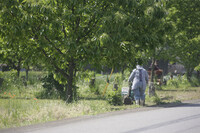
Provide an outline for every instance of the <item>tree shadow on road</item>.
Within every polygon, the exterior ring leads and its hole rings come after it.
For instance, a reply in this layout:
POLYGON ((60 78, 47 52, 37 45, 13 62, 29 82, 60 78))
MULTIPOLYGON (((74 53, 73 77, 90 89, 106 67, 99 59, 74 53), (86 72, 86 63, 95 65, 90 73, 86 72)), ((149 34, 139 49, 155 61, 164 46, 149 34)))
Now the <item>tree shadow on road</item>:
POLYGON ((175 101, 177 102, 167 103, 163 103, 158 105, 146 106, 149 107, 162 107, 160 108, 164 107, 163 108, 178 107, 200 107, 200 103, 198 101, 194 101, 194 103, 192 103, 192 101, 187 102, 183 102, 183 103, 180 101, 175 101))

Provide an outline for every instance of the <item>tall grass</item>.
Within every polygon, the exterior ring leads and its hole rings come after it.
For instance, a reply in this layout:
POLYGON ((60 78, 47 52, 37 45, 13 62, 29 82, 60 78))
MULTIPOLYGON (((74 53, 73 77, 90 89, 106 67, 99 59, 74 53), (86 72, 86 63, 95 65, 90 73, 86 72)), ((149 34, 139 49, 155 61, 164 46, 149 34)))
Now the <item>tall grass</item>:
MULTIPOLYGON (((102 95, 106 84, 106 80, 107 76, 105 75, 99 75, 97 74, 96 78, 95 87, 97 87, 99 91, 99 94, 93 93, 89 87, 89 80, 83 79, 82 82, 78 82, 79 92, 80 96, 78 101, 73 103, 68 104, 64 101, 58 98, 57 100, 48 99, 42 99, 36 98, 37 94, 42 92, 44 89, 42 85, 41 78, 48 74, 44 72, 29 72, 29 79, 26 87, 23 83, 23 78, 16 78, 16 72, 14 71, 7 72, 1 73, 1 77, 4 78, 4 83, 0 90, 0 128, 4 128, 15 127, 50 121, 69 118, 85 115, 93 115, 106 112, 117 110, 121 110, 127 108, 126 106, 114 106, 109 104, 106 99, 102 95)), ((107 92, 112 91, 115 75, 113 75, 110 80, 110 84, 107 89, 107 92)), ((21 76, 25 76, 25 72, 21 72, 21 76)))
POLYGON ((90 102, 88 101, 80 100, 78 103, 68 104, 61 100, 43 100, 33 99, 29 100, 21 99, 3 99, 5 100, 0 100, 0 107, 1 105, 0 112, 0 117, 1 121, 0 122, 0 127, 3 128, 15 127, 37 123, 40 123, 55 120, 63 119, 80 116, 83 115, 96 114, 99 112, 104 112, 108 111, 106 107, 107 102, 95 101, 90 102))
MULTIPOLYGON (((0 102, 0 128, 4 128, 15 127, 33 124, 37 123, 41 123, 49 121, 64 119, 81 116, 84 115, 93 115, 101 113, 113 111, 114 107, 110 105, 107 101, 103 100, 94 99, 88 100, 84 99, 80 100, 79 101, 74 103, 68 104, 61 100, 52 100, 30 99, 31 100, 24 99, 1 99, 0 102)), ((124 109, 123 105, 122 107, 118 109, 124 109)))

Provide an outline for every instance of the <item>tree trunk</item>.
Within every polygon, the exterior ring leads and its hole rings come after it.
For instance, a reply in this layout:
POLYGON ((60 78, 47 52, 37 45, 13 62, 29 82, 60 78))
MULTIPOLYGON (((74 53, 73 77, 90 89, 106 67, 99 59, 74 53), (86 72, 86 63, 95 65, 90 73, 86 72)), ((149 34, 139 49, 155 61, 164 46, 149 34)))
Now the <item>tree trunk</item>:
POLYGON ((66 102, 71 102, 78 99, 76 99, 77 97, 77 91, 75 86, 75 82, 74 78, 75 74, 75 64, 73 60, 73 58, 69 63, 69 68, 67 70, 69 75, 67 79, 66 92, 66 102))
POLYGON ((200 71, 197 71, 197 77, 199 84, 200 82, 200 71))
POLYGON ((26 81, 28 81, 28 78, 29 66, 26 68, 26 81))
POLYGON ((0 78, 0 87, 2 87, 4 79, 2 78, 0 78))
POLYGON ((200 82, 200 71, 197 71, 197 78, 200 82))
POLYGON ((19 79, 20 75, 21 65, 21 59, 19 59, 16 69, 17 69, 17 76, 19 79))
POLYGON ((187 79, 190 83, 191 81, 191 80, 193 69, 189 68, 186 70, 186 73, 187 79))
POLYGON ((17 76, 19 79, 20 75, 20 71, 21 69, 19 65, 17 68, 17 76))
POLYGON ((154 67, 155 62, 155 58, 153 56, 152 61, 151 74, 149 86, 149 93, 148 91, 150 97, 151 96, 155 96, 155 92, 154 79, 154 71, 155 65, 154 67))

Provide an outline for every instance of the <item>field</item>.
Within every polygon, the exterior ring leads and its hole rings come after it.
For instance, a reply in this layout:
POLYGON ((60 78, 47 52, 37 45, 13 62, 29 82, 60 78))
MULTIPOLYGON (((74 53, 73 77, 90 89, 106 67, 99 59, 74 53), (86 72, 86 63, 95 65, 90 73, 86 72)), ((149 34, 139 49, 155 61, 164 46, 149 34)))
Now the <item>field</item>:
MULTIPOLYGON (((123 86, 128 86, 127 79, 129 73, 125 74, 126 79, 125 77, 122 81, 121 75, 117 73, 112 75, 105 96, 102 96, 105 88, 106 84, 107 75, 103 75, 97 74, 94 87, 90 87, 90 77, 89 75, 93 75, 89 72, 85 77, 80 77, 78 81, 78 92, 79 96, 77 101, 72 103, 68 103, 62 99, 62 95, 54 91, 50 93, 42 93, 46 90, 43 86, 43 78, 48 74, 45 72, 37 72, 31 71, 29 74, 29 79, 25 85, 22 78, 16 78, 15 72, 8 72, 0 73, 1 76, 4 80, 4 82, 0 89, 0 128, 6 128, 23 126, 33 124, 70 118, 82 116, 87 115, 94 115, 102 113, 120 110, 124 110, 134 108, 139 108, 135 104, 131 105, 121 105, 118 100, 116 105, 112 104, 113 103, 112 99, 114 95, 120 94, 120 89, 117 91, 113 91, 113 85, 116 79, 119 84, 119 89, 123 86), (49 95, 50 96, 41 97, 45 95, 49 95)), ((200 99, 200 89, 198 80, 194 79, 192 84, 187 81, 184 77, 177 77, 172 80, 169 80, 166 86, 157 87, 156 93, 157 95, 153 97, 146 96, 146 106, 150 106, 154 105, 184 101, 185 100, 200 99)), ((22 71, 21 76, 26 75, 22 71)), ((148 88, 145 93, 148 94, 148 88)))

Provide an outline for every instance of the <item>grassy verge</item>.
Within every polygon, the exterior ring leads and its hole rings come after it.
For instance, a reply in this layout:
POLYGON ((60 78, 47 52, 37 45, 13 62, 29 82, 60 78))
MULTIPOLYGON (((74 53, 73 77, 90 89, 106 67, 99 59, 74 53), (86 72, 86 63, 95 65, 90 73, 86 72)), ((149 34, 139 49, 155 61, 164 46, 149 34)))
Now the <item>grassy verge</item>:
MULTIPOLYGON (((86 115, 92 115, 119 110, 123 110, 133 108, 138 108, 134 105, 130 105, 126 106, 124 105, 116 106, 109 104, 105 97, 102 97, 102 94, 105 88, 106 84, 106 76, 99 75, 96 79, 95 90, 89 87, 89 80, 80 80, 79 84, 79 100, 76 102, 68 104, 62 100, 58 99, 54 100, 48 99, 40 99, 36 98, 36 94, 44 90, 42 83, 40 79, 44 73, 36 72, 32 72, 29 80, 27 86, 24 86, 21 80, 12 79, 12 73, 7 73, 3 75, 6 80, 3 85, 0 89, 0 128, 5 128, 16 127, 45 122, 76 117, 86 115)), ((200 87, 192 87, 187 83, 184 84, 177 81, 175 85, 170 83, 170 81, 168 85, 161 88, 163 89, 156 90, 157 96, 155 97, 146 97, 146 103, 149 107, 151 105, 160 104, 174 102, 179 102, 185 100, 200 99, 200 87)), ((115 81, 116 77, 119 77, 119 74, 115 74, 111 77, 110 84, 106 90, 106 95, 113 92, 113 84, 116 80, 115 81)), ((123 86, 128 86, 127 79, 123 79, 125 80, 121 80, 119 88, 123 86)))

